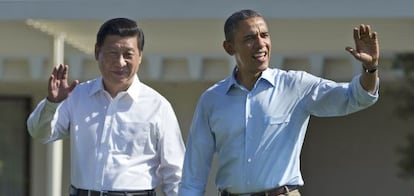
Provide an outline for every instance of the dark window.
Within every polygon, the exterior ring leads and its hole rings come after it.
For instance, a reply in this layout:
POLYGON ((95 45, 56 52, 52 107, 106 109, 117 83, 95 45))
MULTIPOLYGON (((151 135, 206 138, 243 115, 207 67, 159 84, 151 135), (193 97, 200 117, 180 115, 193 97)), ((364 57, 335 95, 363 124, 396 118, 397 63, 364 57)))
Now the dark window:
POLYGON ((27 196, 29 195, 29 182, 30 178, 29 171, 30 162, 29 155, 29 142, 30 142, 28 133, 26 129, 26 120, 30 111, 30 98, 22 97, 0 97, 0 154, 0 195, 27 196))

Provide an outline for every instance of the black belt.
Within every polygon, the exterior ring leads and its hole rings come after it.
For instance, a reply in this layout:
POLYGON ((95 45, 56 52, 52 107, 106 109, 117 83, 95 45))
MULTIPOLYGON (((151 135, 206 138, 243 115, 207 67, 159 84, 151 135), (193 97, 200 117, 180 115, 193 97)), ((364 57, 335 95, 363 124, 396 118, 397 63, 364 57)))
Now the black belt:
POLYGON ((261 192, 254 193, 240 194, 233 194, 226 191, 223 191, 221 192, 221 196, 276 196, 284 194, 298 189, 300 187, 296 185, 287 185, 285 186, 284 186, 261 192))
POLYGON ((148 190, 130 191, 100 191, 90 190, 80 189, 73 186, 71 186, 70 189, 70 196, 156 196, 156 192, 153 190, 148 190))

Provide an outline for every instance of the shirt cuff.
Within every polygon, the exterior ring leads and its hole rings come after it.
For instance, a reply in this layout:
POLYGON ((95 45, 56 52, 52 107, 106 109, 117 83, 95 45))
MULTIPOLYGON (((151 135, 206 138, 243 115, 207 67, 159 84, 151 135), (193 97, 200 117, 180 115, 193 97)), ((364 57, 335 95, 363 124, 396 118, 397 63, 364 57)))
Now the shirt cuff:
POLYGON ((192 188, 183 184, 181 184, 179 188, 179 192, 178 196, 202 196, 204 195, 204 191, 200 191, 199 189, 192 188))
POLYGON ((54 111, 52 112, 56 111, 57 107, 62 103, 57 103, 48 101, 46 97, 45 99, 45 104, 44 109, 47 111, 54 111))
POLYGON ((379 88, 379 78, 377 78, 376 83, 376 89, 374 94, 371 93, 365 90, 362 86, 360 82, 361 73, 352 79, 351 84, 353 87, 353 93, 356 97, 358 101, 359 100, 363 103, 374 103, 378 100, 379 96, 379 92, 378 94, 379 88))

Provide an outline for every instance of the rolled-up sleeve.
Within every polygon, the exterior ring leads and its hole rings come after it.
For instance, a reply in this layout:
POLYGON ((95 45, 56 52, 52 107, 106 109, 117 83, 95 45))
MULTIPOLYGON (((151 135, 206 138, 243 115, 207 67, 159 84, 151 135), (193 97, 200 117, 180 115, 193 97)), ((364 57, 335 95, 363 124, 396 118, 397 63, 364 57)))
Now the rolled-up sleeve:
POLYGON ((41 140, 43 143, 47 143, 48 140, 51 134, 51 122, 53 119, 55 113, 59 105, 59 103, 54 103, 50 102, 45 99, 43 99, 37 106, 31 114, 27 120, 27 127, 28 131, 33 138, 41 140))
POLYGON ((329 80, 321 79, 317 82, 314 82, 309 89, 310 89, 309 94, 305 95, 306 107, 310 114, 317 116, 341 116, 353 113, 359 111, 368 107, 374 104, 378 100, 379 96, 378 92, 379 84, 379 79, 377 79, 377 90, 374 95, 370 93, 363 88, 360 83, 360 75, 356 75, 349 83, 337 83, 329 80))
POLYGON ((360 82, 360 79, 361 75, 357 75, 359 76, 354 77, 350 83, 353 93, 351 94, 355 95, 355 99, 358 100, 361 105, 361 106, 365 106, 367 107, 373 104, 378 100, 379 96, 378 92, 379 88, 379 78, 377 78, 376 85, 376 90, 375 94, 372 94, 367 91, 364 89, 363 88, 360 82))

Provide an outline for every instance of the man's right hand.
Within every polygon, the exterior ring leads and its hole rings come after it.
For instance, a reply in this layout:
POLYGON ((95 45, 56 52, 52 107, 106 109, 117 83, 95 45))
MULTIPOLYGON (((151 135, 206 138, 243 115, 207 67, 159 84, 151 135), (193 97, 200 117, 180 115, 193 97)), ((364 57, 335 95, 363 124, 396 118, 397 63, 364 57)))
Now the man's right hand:
POLYGON ((73 81, 69 86, 68 83, 68 65, 65 65, 61 64, 55 67, 54 67, 51 75, 49 79, 47 100, 51 102, 57 103, 61 102, 68 97, 71 92, 76 86, 80 82, 77 80, 73 81))

